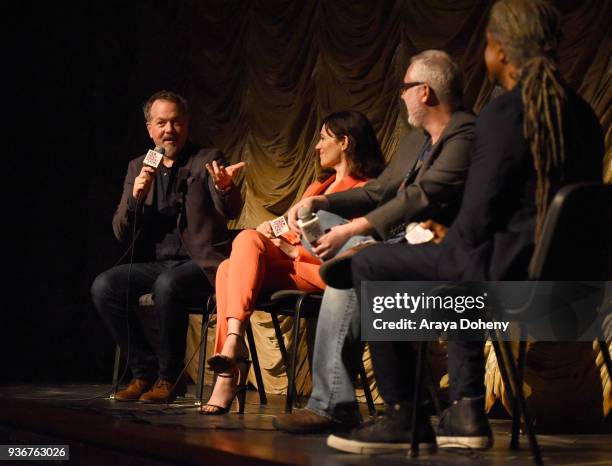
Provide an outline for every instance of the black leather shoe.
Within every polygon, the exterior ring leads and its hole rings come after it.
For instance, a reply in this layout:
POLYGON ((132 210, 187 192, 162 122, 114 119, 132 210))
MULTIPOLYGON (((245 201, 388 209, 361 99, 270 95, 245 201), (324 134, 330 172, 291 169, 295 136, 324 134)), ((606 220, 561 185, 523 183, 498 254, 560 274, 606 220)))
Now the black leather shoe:
POLYGON ((488 419, 484 410, 484 397, 476 398, 463 398, 455 402, 442 413, 438 427, 436 431, 436 436, 438 444, 441 448, 458 448, 481 449, 491 448, 493 444, 493 438, 488 419))
MULTIPOLYGON (((327 446, 346 452, 365 455, 408 451, 411 446, 411 429, 412 409, 410 405, 404 404, 396 404, 388 407, 385 414, 346 435, 340 434, 330 435, 327 440, 327 446)), ((428 415, 423 415, 418 421, 419 449, 433 452, 436 448, 436 438, 428 415)))
POLYGON ((339 289, 349 289, 353 288, 353 283, 351 267, 353 256, 365 248, 377 243, 376 241, 371 240, 356 245, 328 260, 323 262, 319 269, 319 273, 324 282, 331 287, 339 289))

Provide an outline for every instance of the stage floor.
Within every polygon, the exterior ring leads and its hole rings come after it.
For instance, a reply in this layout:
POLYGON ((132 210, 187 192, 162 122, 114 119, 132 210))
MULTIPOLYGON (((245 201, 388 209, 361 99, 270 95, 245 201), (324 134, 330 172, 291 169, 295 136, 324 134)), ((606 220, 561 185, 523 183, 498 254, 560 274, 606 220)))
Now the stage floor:
MULTIPOLYGON (((432 454, 423 454, 418 458, 407 458, 404 452, 367 457, 342 453, 326 447, 326 435, 290 435, 276 431, 272 425, 272 417, 284 411, 284 397, 268 395, 268 405, 260 406, 257 391, 248 391, 245 415, 205 416, 196 414, 193 384, 187 396, 170 405, 149 405, 109 401, 109 385, 6 385, 0 387, 0 444, 59 444, 70 445, 71 461, 55 461, 50 464, 117 465, 169 465, 173 464, 234 465, 286 464, 328 466, 353 465, 504 465, 532 464, 526 439, 521 436, 521 451, 508 450, 510 426, 510 420, 491 420, 495 438, 495 448, 485 452, 455 451, 440 450, 432 454)), ((612 465, 612 435, 608 433, 577 435, 537 435, 545 464, 559 466, 595 466, 612 465)), ((368 412, 363 405, 364 418, 368 412)), ((17 460, 15 464, 28 464, 17 460)))

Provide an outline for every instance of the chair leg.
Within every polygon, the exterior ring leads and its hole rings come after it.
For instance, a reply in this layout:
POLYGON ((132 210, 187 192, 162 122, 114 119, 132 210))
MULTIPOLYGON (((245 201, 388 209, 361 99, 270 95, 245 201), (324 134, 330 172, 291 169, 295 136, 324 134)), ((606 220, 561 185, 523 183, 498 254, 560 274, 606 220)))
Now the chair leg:
POLYGON ((427 385, 431 400, 432 400, 435 411, 437 416, 440 417, 442 412, 442 408, 435 388, 437 384, 432 373, 430 364, 427 367, 427 373, 428 383, 427 385))
POLYGON ((198 406, 202 405, 203 399, 204 380, 205 372, 205 361, 207 346, 208 329, 210 316, 206 311, 202 316, 201 332, 198 365, 198 369, 196 389, 196 400, 195 404, 198 406))
MULTIPOLYGON (((507 365, 508 373, 511 382, 514 386, 514 394, 518 401, 518 406, 524 421, 525 431, 527 435, 532 455, 535 463, 539 466, 543 465, 542 457, 528 410, 522 387, 522 382, 519 377, 518 371, 516 367, 509 343, 501 338, 498 345, 502 352, 501 357, 502 364, 507 365)), ((500 362, 499 356, 497 361, 500 362)))
POLYGON ((205 374, 205 359, 207 350, 208 332, 211 317, 216 311, 216 298, 214 293, 211 293, 208 297, 204 311, 202 315, 201 335, 198 364, 198 371, 196 389, 195 395, 196 399, 195 405, 200 407, 203 403, 203 397, 205 374))
POLYGON ((301 312, 302 305, 304 300, 304 296, 300 296, 296 302, 293 326, 293 342, 291 360, 287 375, 288 379, 288 383, 285 412, 291 414, 294 401, 294 397, 298 394, 295 385, 295 377, 297 362, 297 356, 299 344, 299 335, 301 312))
MULTIPOLYGON (((279 323, 277 314, 271 311, 271 315, 275 331, 276 338, 279 345, 279 350, 280 348, 281 355, 287 374, 289 376, 289 368, 290 368, 289 359, 282 332, 280 328, 280 324, 279 323)), ((288 378, 288 394, 289 392, 289 377, 288 378)))
POLYGON ((257 353, 255 342, 252 330, 250 323, 246 326, 246 333, 254 369, 260 401, 260 404, 267 404, 267 398, 266 393, 264 387, 262 375, 257 353))
POLYGON ((421 390, 423 375, 423 369, 425 360, 427 341, 422 341, 418 343, 418 350, 416 364, 416 371, 414 385, 413 405, 411 433, 411 442, 410 457, 419 457, 418 427, 418 421, 420 413, 422 409, 421 394, 421 390))
POLYGON ((272 312, 271 315, 275 333, 281 354, 282 359, 285 366, 286 370, 288 370, 289 362, 286 348, 284 342, 283 336, 278 319, 277 313, 272 312))
MULTIPOLYGON (((519 440, 520 428, 520 420, 521 418, 518 397, 514 397, 512 421, 512 432, 510 448, 514 450, 519 450, 520 448, 519 440)), ((524 376, 524 367, 526 355, 526 341, 520 341, 519 346, 517 375, 518 375, 517 385, 522 387, 524 376)))
POLYGON ((119 346, 120 345, 116 345, 113 371, 112 390, 111 399, 114 399, 114 395, 118 390, 120 381, 119 380, 119 375, 121 363, 121 350, 119 346))
POLYGON ((368 383, 367 376, 363 362, 362 358, 359 363, 359 374, 360 378, 367 404, 370 416, 374 417, 376 415, 376 411, 371 391, 368 383))

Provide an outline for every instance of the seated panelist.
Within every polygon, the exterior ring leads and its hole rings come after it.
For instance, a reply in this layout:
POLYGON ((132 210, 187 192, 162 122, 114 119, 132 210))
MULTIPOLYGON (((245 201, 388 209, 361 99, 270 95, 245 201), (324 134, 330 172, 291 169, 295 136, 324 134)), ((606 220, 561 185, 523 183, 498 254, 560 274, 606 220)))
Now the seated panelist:
MULTIPOLYGON (((318 274, 320 260, 301 245, 299 235, 291 231, 275 238, 270 222, 265 221, 255 229, 244 230, 234 240, 230 257, 219 265, 216 278, 217 313, 216 342, 216 354, 207 361, 217 375, 216 383, 208 403, 200 407, 200 414, 215 415, 227 413, 234 398, 238 396, 239 412, 243 412, 246 383, 249 366, 248 349, 244 341, 244 332, 260 292, 287 289, 310 291, 322 290, 325 286, 318 274)), ((341 111, 327 116, 323 121, 317 146, 321 167, 334 173, 312 183, 304 193, 303 197, 338 192, 361 186, 381 172, 384 167, 384 158, 370 122, 363 114, 355 111, 341 111)))

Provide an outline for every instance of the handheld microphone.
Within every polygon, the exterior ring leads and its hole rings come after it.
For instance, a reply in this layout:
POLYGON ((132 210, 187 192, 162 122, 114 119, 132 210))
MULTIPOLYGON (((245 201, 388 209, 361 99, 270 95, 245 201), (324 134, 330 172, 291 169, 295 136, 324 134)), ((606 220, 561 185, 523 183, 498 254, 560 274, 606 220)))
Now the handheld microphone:
MULTIPOLYGON (((162 160, 165 153, 165 149, 161 146, 155 146, 154 150, 149 150, 146 155, 143 161, 143 166, 148 166, 157 169, 162 160)), ((139 191, 137 199, 137 203, 138 205, 142 202, 143 198, 143 191, 139 191)))
POLYGON ((319 220, 318 216, 305 207, 301 207, 298 212, 298 219, 297 223, 304 237, 310 244, 314 244, 324 233, 319 220))
POLYGON ((149 150, 146 155, 142 165, 146 165, 156 169, 159 165, 165 153, 165 149, 161 146, 155 146, 154 150, 149 150))

